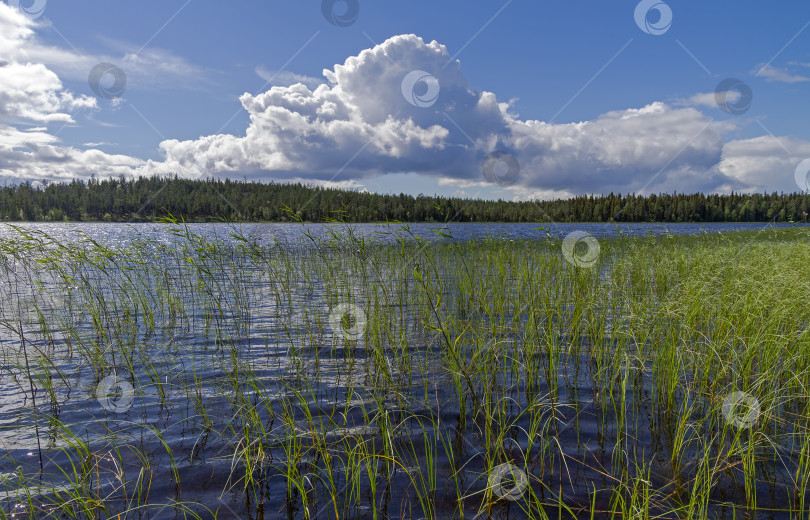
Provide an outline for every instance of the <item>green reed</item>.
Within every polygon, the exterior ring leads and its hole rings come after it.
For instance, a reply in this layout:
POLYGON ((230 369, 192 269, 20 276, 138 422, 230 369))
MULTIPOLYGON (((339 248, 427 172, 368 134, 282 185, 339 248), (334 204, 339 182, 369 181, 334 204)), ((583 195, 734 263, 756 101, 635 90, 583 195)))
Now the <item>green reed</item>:
POLYGON ((0 427, 0 517, 146 518, 166 508, 189 519, 230 514, 220 499, 238 495, 237 509, 253 517, 326 518, 575 517, 710 518, 734 503, 733 514, 748 514, 766 507, 786 517, 808 518, 810 471, 810 378, 808 230, 802 228, 728 234, 603 239, 594 266, 575 266, 562 255, 561 241, 539 231, 537 240, 485 239, 461 243, 444 234, 431 242, 393 224, 375 239, 337 223, 321 238, 307 231, 302 245, 265 244, 235 227, 225 239, 205 238, 179 222, 169 222, 169 243, 137 239, 109 246, 84 235, 62 243, 43 233, 17 228, 13 238, 0 240, 2 383, 18 403, 0 427), (492 473, 507 464, 523 473, 498 481, 492 473), (113 376, 116 396, 99 395, 99 385, 113 376), (175 495, 168 503, 155 487, 168 481, 175 495), (787 497, 775 503, 769 493, 787 497))

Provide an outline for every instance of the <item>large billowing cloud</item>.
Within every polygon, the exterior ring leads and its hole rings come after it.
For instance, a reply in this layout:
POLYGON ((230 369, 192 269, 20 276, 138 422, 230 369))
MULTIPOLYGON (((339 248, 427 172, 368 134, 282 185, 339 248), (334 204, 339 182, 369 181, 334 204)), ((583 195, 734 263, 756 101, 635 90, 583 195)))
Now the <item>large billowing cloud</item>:
POLYGON ((142 171, 153 173, 174 173, 194 177, 216 174, 257 175, 264 178, 327 180, 359 179, 390 172, 416 172, 441 178, 442 184, 486 182, 480 167, 487 154, 500 149, 517 157, 521 170, 514 188, 528 194, 537 193, 565 195, 596 192, 715 191, 771 189, 792 189, 792 169, 801 158, 784 157, 784 150, 772 147, 773 162, 785 171, 784 182, 777 186, 760 174, 762 159, 750 156, 745 141, 734 141, 726 150, 727 134, 736 127, 734 123, 715 121, 694 106, 674 107, 658 102, 642 107, 607 113, 594 120, 565 125, 521 120, 491 92, 472 91, 457 61, 452 61, 446 47, 436 42, 427 43, 413 34, 394 37, 324 72, 327 82, 312 89, 302 84, 274 87, 259 95, 244 94, 240 99, 251 120, 244 136, 214 135, 188 141, 167 140, 160 145, 165 155, 164 162, 149 162, 142 171), (408 79, 428 75, 410 89, 408 79))
POLYGON ((95 100, 65 91, 56 73, 46 65, 14 58, 33 36, 33 25, 18 13, 0 3, 0 51, 13 59, 0 65, 0 175, 10 178, 68 178, 88 176, 174 174, 192 178, 224 176, 350 184, 387 173, 414 172, 438 179, 439 184, 469 187, 489 182, 482 173, 481 163, 491 151, 506 151, 517 159, 521 170, 511 188, 514 196, 567 196, 581 193, 630 192, 795 190, 793 168, 810 153, 810 143, 796 139, 771 137, 728 141, 738 123, 715 121, 701 109, 711 96, 702 93, 674 106, 662 102, 606 113, 594 120, 565 124, 520 119, 507 103, 499 102, 493 93, 473 90, 444 45, 411 35, 396 36, 324 72, 324 82, 282 84, 257 95, 245 94, 239 98, 251 121, 244 135, 217 134, 184 141, 169 139, 159 144, 164 160, 151 161, 61 145, 45 124, 73 122, 71 112, 95 108, 95 100), (27 123, 35 128, 21 130, 27 123))
POLYGON ((520 122, 516 120, 511 127, 527 185, 572 189, 577 192, 636 192, 700 190, 714 191, 724 180, 714 168, 721 157, 723 146, 723 132, 728 129, 728 124, 715 122, 695 109, 674 109, 663 103, 657 102, 641 108, 610 112, 592 121, 577 123, 552 125, 537 121, 520 122))
POLYGON ((673 109, 659 102, 641 109, 606 114, 595 121, 561 125, 519 120, 492 93, 471 91, 457 61, 451 61, 446 47, 434 42, 427 44, 413 34, 394 37, 323 73, 329 82, 312 90, 302 84, 275 87, 257 96, 246 94, 240 100, 252 119, 244 137, 222 134, 189 141, 168 140, 160 144, 166 161, 148 164, 145 171, 203 177, 212 172, 241 174, 271 171, 283 178, 291 174, 316 179, 358 178, 392 172, 417 172, 463 181, 484 181, 480 165, 487 154, 500 149, 516 155, 523 171, 517 180, 524 186, 565 191, 599 190, 608 186, 623 190, 638 189, 667 164, 673 170, 687 169, 705 171, 720 161, 723 142, 722 134, 729 125, 714 124, 696 109, 673 109), (433 76, 413 85, 406 79, 415 70, 433 76), (430 89, 438 92, 435 102, 430 89))
POLYGON ((222 173, 276 172, 282 179, 294 175, 315 179, 354 178, 392 172, 414 171, 433 174, 466 175, 471 170, 473 157, 464 150, 472 145, 457 131, 449 130, 450 121, 442 115, 444 111, 460 124, 470 126, 469 133, 481 137, 505 130, 505 122, 498 107, 490 104, 494 97, 482 97, 470 92, 456 62, 442 70, 449 58, 445 48, 435 43, 427 45, 415 36, 399 36, 323 72, 328 82, 311 90, 301 83, 286 87, 278 86, 256 96, 244 94, 240 100, 252 119, 245 136, 219 135, 203 137, 194 141, 166 141, 160 144, 166 158, 161 164, 150 163, 145 170, 165 173, 177 171, 190 176, 203 176, 215 169, 222 173), (437 76, 441 91, 440 100, 428 108, 420 108, 408 103, 402 92, 402 80, 406 74, 421 67, 430 69, 437 76))

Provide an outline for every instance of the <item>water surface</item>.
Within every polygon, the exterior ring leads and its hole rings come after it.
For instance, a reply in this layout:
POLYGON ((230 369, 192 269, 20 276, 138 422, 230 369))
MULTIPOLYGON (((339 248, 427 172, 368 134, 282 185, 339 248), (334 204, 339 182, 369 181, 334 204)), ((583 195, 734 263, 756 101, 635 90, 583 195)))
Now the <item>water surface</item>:
MULTIPOLYGON (((395 241, 397 237, 408 236, 409 232, 424 239, 447 240, 449 235, 458 240, 474 240, 483 238, 528 239, 537 239, 549 237, 561 238, 574 231, 585 231, 599 238, 611 238, 619 236, 672 235, 726 233, 736 231, 755 231, 804 225, 783 223, 536 223, 451 223, 446 224, 434 223, 400 224, 323 224, 277 223, 226 224, 222 223, 188 223, 188 229, 193 233, 211 239, 215 238, 228 239, 235 230, 261 245, 306 243, 311 241, 307 234, 316 239, 325 239, 335 232, 343 233, 348 227, 357 235, 383 242, 395 241), (403 231, 405 226, 410 232, 403 231)), ((145 223, 37 223, 12 224, 25 230, 40 230, 59 240, 74 240, 81 234, 109 244, 122 243, 134 237, 166 243, 176 240, 171 231, 179 226, 145 223)), ((1 225, 0 236, 13 236, 15 232, 10 225, 1 225)))

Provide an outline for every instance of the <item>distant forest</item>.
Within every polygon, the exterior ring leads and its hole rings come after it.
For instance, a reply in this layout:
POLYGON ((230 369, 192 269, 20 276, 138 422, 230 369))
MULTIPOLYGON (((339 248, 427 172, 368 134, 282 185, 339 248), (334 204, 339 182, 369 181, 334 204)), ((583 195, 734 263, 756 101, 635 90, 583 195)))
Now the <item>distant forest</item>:
POLYGON ((0 188, 0 217, 5 221, 86 221, 138 222, 153 221, 170 216, 190 222, 228 221, 235 222, 266 222, 339 220, 349 222, 401 221, 406 222, 768 222, 807 222, 810 196, 802 194, 737 194, 723 195, 683 194, 638 196, 617 194, 598 196, 583 196, 562 200, 524 202, 475 200, 431 196, 387 195, 298 185, 227 180, 187 180, 178 178, 154 177, 131 180, 119 179, 76 181, 39 187, 28 183, 0 188))

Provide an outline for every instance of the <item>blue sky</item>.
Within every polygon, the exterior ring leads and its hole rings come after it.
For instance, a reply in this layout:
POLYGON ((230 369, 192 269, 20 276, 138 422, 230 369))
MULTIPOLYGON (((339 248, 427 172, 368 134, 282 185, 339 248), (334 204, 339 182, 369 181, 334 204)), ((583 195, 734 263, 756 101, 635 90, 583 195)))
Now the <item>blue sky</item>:
MULTIPOLYGON (((432 193, 493 198, 546 198, 612 191, 659 192, 795 191, 807 188, 801 165, 810 155, 807 96, 810 85, 810 4, 772 5, 762 2, 621 2, 455 1, 357 1, 358 17, 343 27, 328 22, 320 0, 226 4, 202 0, 150 2, 7 0, 0 13, 4 39, 0 39, 0 137, 0 172, 7 182, 172 173, 194 178, 210 176, 327 184, 381 192, 432 193), (112 100, 97 96, 87 81, 91 70, 98 62, 114 65, 126 74, 126 89, 112 100), (416 70, 435 78, 439 94, 428 107, 407 104, 400 86, 408 72, 416 70), (716 87, 725 79, 736 78, 752 91, 751 106, 724 112, 717 104, 716 87), (499 163, 496 178, 484 176, 481 166, 494 151, 513 155, 520 170, 510 177, 499 163), (649 35, 639 23, 660 24, 661 9, 672 13, 672 23, 649 35), (348 64, 328 82, 322 71, 348 64), (638 8, 648 15, 637 21, 638 8)), ((351 2, 337 1, 333 11, 339 17, 351 2)), ((726 92, 732 106, 740 91, 726 92)), ((417 83, 417 98, 429 85, 417 83)))

